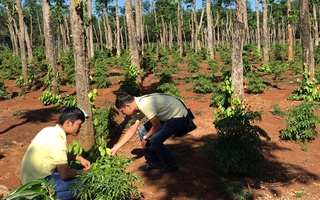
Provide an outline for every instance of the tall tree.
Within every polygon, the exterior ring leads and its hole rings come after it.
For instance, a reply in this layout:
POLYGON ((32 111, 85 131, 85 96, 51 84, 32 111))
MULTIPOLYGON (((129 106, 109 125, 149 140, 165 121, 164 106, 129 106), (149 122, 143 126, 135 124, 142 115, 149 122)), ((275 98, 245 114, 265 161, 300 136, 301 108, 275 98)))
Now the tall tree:
POLYGON ((310 75, 310 80, 312 80, 314 76, 314 57, 313 46, 311 38, 310 16, 308 0, 301 0, 299 1, 300 19, 300 31, 302 47, 303 60, 306 65, 307 65, 306 70, 310 75))
MULTIPOLYGON (((92 107, 89 101, 88 95, 90 90, 89 87, 89 69, 87 61, 86 43, 86 39, 83 17, 84 17, 83 10, 83 1, 70 0, 70 20, 72 35, 72 40, 74 56, 74 60, 76 76, 76 88, 77 106, 84 110, 88 115, 90 119, 92 119, 92 107)), ((94 144, 94 134, 92 120, 90 120, 86 120, 82 127, 81 131, 79 135, 79 140, 84 150, 88 151, 94 144)))
POLYGON ((318 27, 319 29, 318 25, 317 12, 317 5, 319 8, 319 3, 320 1, 319 0, 315 0, 313 1, 312 2, 313 13, 314 27, 313 25, 314 32, 314 36, 315 46, 319 46, 319 32, 318 27))
POLYGON ((120 56, 121 52, 120 45, 120 26, 119 15, 118 0, 115 0, 115 4, 116 18, 116 44, 117 52, 117 56, 120 56))
POLYGON ((28 82, 27 65, 26 53, 25 44, 25 26, 23 10, 21 4, 21 0, 16 0, 16 4, 15 7, 18 13, 19 21, 19 34, 18 34, 20 49, 20 53, 22 65, 22 70, 23 74, 24 82, 28 82))
POLYGON ((91 58, 94 56, 94 49, 93 40, 93 36, 92 13, 92 0, 87 0, 87 17, 89 20, 87 21, 89 21, 86 27, 87 41, 88 57, 91 58))
POLYGON ((132 65, 137 67, 137 68, 140 73, 140 60, 138 47, 136 35, 136 28, 132 12, 132 4, 131 0, 126 0, 125 3, 125 9, 127 22, 128 30, 129 43, 130 47, 130 51, 132 56, 131 63, 132 65))
POLYGON ((5 6, 8 18, 7 21, 7 25, 9 30, 11 43, 12 44, 13 52, 16 55, 18 55, 19 52, 18 43, 17 33, 16 33, 14 28, 15 20, 13 16, 14 9, 10 10, 8 2, 7 4, 6 2, 5 6))
POLYGON ((243 64, 242 55, 243 45, 245 38, 247 18, 246 0, 236 0, 236 19, 235 26, 233 34, 233 38, 232 59, 232 72, 231 76, 232 80, 232 85, 234 88, 234 94, 243 101, 244 96, 243 85, 243 64))
POLYGON ((269 45, 269 37, 268 22, 267 9, 267 5, 266 0, 261 0, 262 4, 263 14, 263 25, 262 29, 263 29, 262 33, 263 51, 263 61, 264 63, 268 63, 269 59, 268 51, 269 45))
POLYGON ((291 0, 287 0, 287 24, 288 40, 288 61, 292 60, 293 58, 293 34, 291 20, 292 22, 291 17, 291 13, 290 15, 291 9, 291 0))
POLYGON ((56 94, 58 93, 58 89, 57 74, 58 74, 56 52, 55 48, 56 42, 54 35, 53 26, 53 22, 52 13, 50 7, 50 2, 46 0, 41 0, 42 4, 43 22, 43 26, 45 38, 45 52, 46 58, 48 61, 52 66, 52 71, 53 75, 52 86, 53 93, 56 94))
MULTIPOLYGON (((255 0, 255 3, 256 17, 257 28, 256 33, 256 39, 258 48, 258 52, 259 54, 261 50, 260 35, 260 14, 258 6, 258 0, 255 0)), ((289 1, 291 0, 287 0, 289 1)))
POLYGON ((207 47, 209 52, 209 56, 212 60, 214 58, 213 43, 213 20, 211 8, 211 0, 206 0, 206 5, 207 21, 207 42, 208 46, 207 47))
POLYGON ((182 33, 181 29, 182 31, 181 14, 181 0, 177 0, 177 19, 178 25, 177 30, 178 28, 177 33, 177 40, 178 44, 179 52, 181 56, 183 55, 183 51, 182 38, 182 33))

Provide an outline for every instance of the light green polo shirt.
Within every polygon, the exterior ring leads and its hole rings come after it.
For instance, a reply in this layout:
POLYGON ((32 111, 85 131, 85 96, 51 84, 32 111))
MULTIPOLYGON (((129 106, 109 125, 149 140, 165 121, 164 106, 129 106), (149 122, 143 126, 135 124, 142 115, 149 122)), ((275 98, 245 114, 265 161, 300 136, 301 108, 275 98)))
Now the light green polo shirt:
POLYGON ((140 113, 136 113, 133 117, 133 121, 138 120, 136 119, 141 119, 141 112, 148 120, 149 120, 156 116, 160 119, 159 120, 163 122, 168 120, 172 118, 181 118, 187 115, 187 110, 181 102, 177 99, 176 98, 169 95, 155 93, 155 94, 144 95, 144 96, 139 97, 135 97, 135 101, 139 109, 140 113))
POLYGON ((64 164, 68 163, 67 158, 67 144, 66 135, 62 128, 58 125, 52 127, 47 127, 41 130, 35 137, 28 148, 22 160, 22 163, 20 171, 20 175, 21 183, 24 184, 31 181, 36 180, 40 178, 44 178, 52 174, 54 170, 58 164, 64 164))

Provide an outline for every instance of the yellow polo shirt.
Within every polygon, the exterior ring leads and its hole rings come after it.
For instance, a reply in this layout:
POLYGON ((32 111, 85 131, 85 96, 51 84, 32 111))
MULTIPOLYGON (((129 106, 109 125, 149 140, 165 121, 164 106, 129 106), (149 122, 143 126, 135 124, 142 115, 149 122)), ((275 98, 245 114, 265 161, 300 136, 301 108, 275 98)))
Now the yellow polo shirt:
POLYGON ((66 135, 62 128, 58 124, 53 127, 47 127, 41 130, 35 137, 32 141, 25 154, 22 160, 22 163, 20 171, 20 175, 21 183, 24 184, 31 181, 36 180, 40 178, 44 178, 52 174, 54 170, 58 164, 63 164, 68 163, 67 158, 67 144, 66 135))

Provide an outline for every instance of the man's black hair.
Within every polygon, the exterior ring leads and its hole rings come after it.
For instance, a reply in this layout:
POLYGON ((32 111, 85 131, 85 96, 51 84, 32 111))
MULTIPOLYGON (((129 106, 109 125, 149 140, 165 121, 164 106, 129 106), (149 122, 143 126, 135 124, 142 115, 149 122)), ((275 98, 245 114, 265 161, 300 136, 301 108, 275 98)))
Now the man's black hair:
POLYGON ((117 97, 115 103, 116 108, 119 109, 123 108, 127 105, 126 104, 130 103, 134 100, 134 96, 131 95, 125 92, 122 93, 117 95, 117 97))
POLYGON ((85 121, 85 115, 83 111, 77 107, 66 107, 61 111, 59 119, 59 124, 61 124, 62 125, 65 121, 69 119, 72 123, 79 119, 83 122, 85 121))

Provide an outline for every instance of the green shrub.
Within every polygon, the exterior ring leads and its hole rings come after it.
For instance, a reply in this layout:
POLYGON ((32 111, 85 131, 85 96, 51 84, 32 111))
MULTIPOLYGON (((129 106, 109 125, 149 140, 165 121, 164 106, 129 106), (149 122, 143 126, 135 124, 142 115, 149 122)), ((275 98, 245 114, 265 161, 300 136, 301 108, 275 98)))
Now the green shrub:
POLYGON ((93 121, 94 129, 95 133, 96 143, 100 144, 101 142, 96 140, 106 140, 112 137, 116 132, 119 128, 119 125, 115 122, 114 118, 118 113, 116 109, 112 107, 108 106, 108 107, 96 109, 93 110, 93 121))
POLYGON ((218 71, 219 67, 219 65, 217 59, 207 59, 206 61, 206 65, 207 63, 209 68, 212 72, 212 73, 216 73, 218 71))
POLYGON ((212 154, 218 170, 225 173, 237 173, 251 175, 259 169, 264 162, 262 143, 260 136, 270 141, 270 138, 266 132, 257 125, 251 125, 255 121, 261 121, 261 117, 260 113, 252 111, 246 109, 246 107, 241 105, 240 100, 237 102, 233 102, 233 107, 229 107, 225 109, 220 106, 220 110, 215 110, 215 119, 214 124, 217 131, 218 137, 212 145, 212 154))
POLYGON ((310 74, 306 73, 305 70, 303 70, 302 79, 298 78, 297 81, 298 82, 300 86, 290 95, 289 94, 289 99, 292 100, 311 100, 309 101, 315 100, 319 100, 320 98, 320 93, 318 92, 317 85, 318 81, 315 78, 311 81, 309 80, 310 74))
POLYGON ((4 82, 2 78, 0 78, 0 101, 7 99, 10 99, 11 97, 11 93, 10 95, 7 89, 7 86, 6 88, 4 82))
POLYGON ((248 85, 246 89, 248 93, 252 94, 256 94, 263 93, 265 90, 267 86, 266 85, 263 81, 264 80, 262 80, 255 74, 250 73, 249 77, 249 81, 247 85, 248 85))
POLYGON ((133 94, 140 90, 140 86, 138 85, 136 81, 139 76, 139 72, 136 66, 129 65, 125 70, 125 80, 120 82, 120 90, 124 92, 126 92, 130 94, 133 94))
POLYGON ((197 93, 204 93, 202 94, 210 93, 214 90, 213 81, 213 76, 210 74, 205 73, 201 72, 196 74, 195 79, 193 82, 192 86, 193 90, 197 93))
POLYGON ((287 114, 279 108, 278 104, 274 104, 276 105, 273 105, 273 109, 274 109, 272 112, 273 115, 281 116, 285 116, 287 114))
MULTIPOLYGON (((79 198, 82 200, 100 199, 109 200, 115 200, 113 199, 122 200, 133 199, 141 197, 140 193, 135 184, 143 184, 143 182, 139 176, 135 173, 125 172, 125 170, 132 160, 129 158, 124 158, 120 156, 111 157, 103 156, 96 160, 96 162, 92 163, 90 169, 84 173, 80 173, 78 176, 81 185, 79 193, 79 198)), ((75 184, 72 190, 76 191, 78 188, 75 184)))
POLYGON ((318 125, 320 117, 314 113, 320 106, 320 104, 316 103, 312 101, 305 100, 299 105, 291 109, 289 109, 287 118, 286 119, 286 127, 285 129, 281 131, 280 137, 283 139, 290 140, 303 141, 301 142, 312 140, 316 138, 318 134, 316 130, 316 126, 318 125))
POLYGON ((232 81, 231 77, 227 77, 224 82, 213 88, 212 97, 211 95, 210 102, 210 106, 216 107, 217 108, 221 106, 225 108, 226 108, 230 106, 231 96, 234 90, 234 89, 231 85, 232 81))

